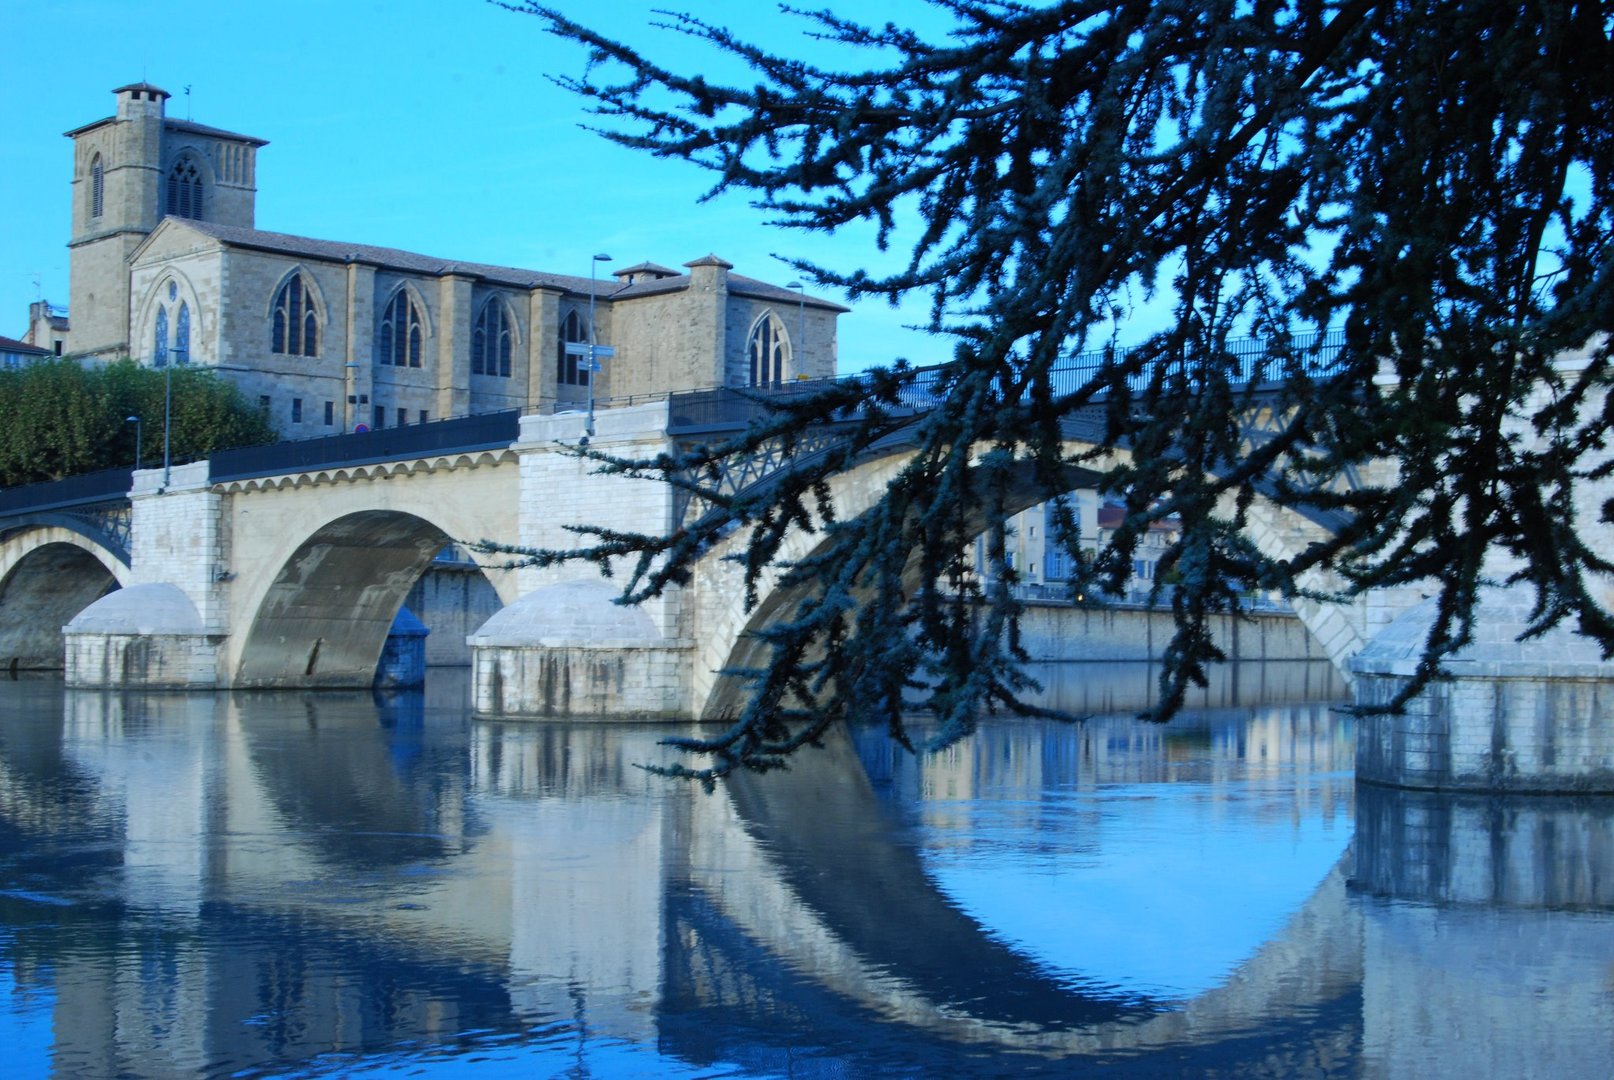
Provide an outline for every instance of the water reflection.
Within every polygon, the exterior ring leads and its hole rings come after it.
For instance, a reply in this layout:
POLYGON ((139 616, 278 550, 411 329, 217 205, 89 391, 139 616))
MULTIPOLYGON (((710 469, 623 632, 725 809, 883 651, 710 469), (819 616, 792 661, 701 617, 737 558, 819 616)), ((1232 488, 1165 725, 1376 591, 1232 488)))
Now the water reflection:
MULTIPOLYGON (((1349 690, 1335 666, 1327 660, 1286 660, 1282 661, 1239 661, 1215 665, 1207 671, 1207 686, 1189 689, 1185 706, 1192 711, 1286 703, 1348 700, 1349 690)), ((1131 712, 1148 707, 1156 698, 1161 667, 1151 662, 1069 661, 1033 664, 1032 671, 1043 689, 1027 698, 1037 704, 1077 714, 1096 715, 1131 712)))
POLYGON ((1364 905, 1364 1009, 1367 1016, 1363 1055, 1383 1076, 1614 1076, 1614 966, 1614 798, 1499 797, 1402 791, 1364 783, 1358 797, 1358 846, 1354 886, 1379 901, 1364 905))
POLYGON ((1067 1075, 1080 1064, 1124 1075, 1440 1075, 1452 1061, 1485 1076, 1487 1061, 1605 1076, 1611 1071, 1610 813, 1604 803, 1481 803, 1361 789, 1355 871, 1346 858, 1353 806, 1350 726, 1323 705, 1202 710, 1165 729, 1114 716, 1075 726, 1003 721, 946 754, 909 758, 874 732, 852 732, 783 776, 744 779, 709 797, 635 767, 665 757, 660 726, 467 723, 462 691, 440 681, 426 694, 135 695, 66 692, 49 681, 9 686, 0 747, 0 1036, 19 1071, 83 1076, 302 1075, 465 1066, 541 1075, 872 1074, 1067 1075))

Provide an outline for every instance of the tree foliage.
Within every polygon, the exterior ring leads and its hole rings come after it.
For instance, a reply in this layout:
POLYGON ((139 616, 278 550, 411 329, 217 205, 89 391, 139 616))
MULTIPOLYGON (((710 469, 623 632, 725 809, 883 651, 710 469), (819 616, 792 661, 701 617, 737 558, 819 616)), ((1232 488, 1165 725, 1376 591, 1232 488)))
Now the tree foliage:
POLYGON ((712 170, 715 192, 746 191, 785 227, 827 231, 866 221, 908 257, 900 273, 793 264, 853 297, 927 295, 932 328, 954 342, 935 408, 915 422, 891 408, 912 373, 900 364, 780 411, 744 437, 688 455, 605 466, 685 483, 725 453, 796 434, 838 410, 862 410, 844 452, 810 464, 761 493, 724 499, 702 525, 667 536, 599 534, 581 551, 536 556, 628 561, 630 599, 685 580, 692 560, 739 528, 753 584, 791 529, 823 529, 831 544, 785 573, 808 597, 765 632, 772 656, 751 672, 752 702, 719 739, 709 777, 740 764, 765 767, 843 717, 881 717, 902 740, 904 701, 936 711, 945 740, 970 732, 983 709, 1017 702, 1014 572, 999 541, 986 583, 960 576, 959 553, 994 512, 1069 489, 1072 467, 1101 467, 1100 490, 1125 501, 1127 523, 1095 557, 1083 551, 1068 516, 1058 529, 1078 570, 1072 589, 1089 594, 1122 584, 1149 519, 1175 513, 1183 532, 1165 560, 1179 578, 1156 718, 1168 717, 1220 656, 1206 625, 1252 587, 1298 592, 1297 576, 1318 566, 1338 571, 1353 591, 1428 581, 1441 601, 1417 690, 1444 655, 1468 642, 1489 553, 1505 553, 1536 594, 1535 631, 1569 620, 1610 647, 1614 625, 1597 592, 1611 567, 1574 514, 1576 490, 1608 475, 1611 184, 1614 180, 1614 17, 1606 3, 1488 0, 932 0, 953 26, 935 41, 899 25, 866 26, 826 11, 799 15, 847 63, 832 69, 763 49, 693 15, 667 15, 674 38, 745 62, 753 77, 726 85, 703 77, 686 47, 667 65, 535 2, 521 7, 588 50, 584 74, 561 81, 589 101, 608 139, 712 170), (824 496, 828 479, 899 424, 910 424, 917 453, 869 513, 838 521, 824 496), (1255 499, 1334 517, 1332 538, 1288 559, 1262 555, 1244 535, 1255 499), (1086 456, 1069 451, 1060 422, 1083 411, 1102 416, 1101 446, 1086 456), (1247 439, 1240 420, 1259 406, 1250 384, 1263 384, 1281 424, 1263 441, 1247 439), (1107 350, 1093 375, 1070 386, 1055 376, 1062 359, 1091 348, 1107 350), (1335 481, 1374 461, 1394 463, 1396 479, 1347 487, 1335 481), (1167 313, 1139 342, 1132 320, 1146 303, 1167 313), (1266 343, 1253 363, 1229 346, 1250 336, 1266 343), (1327 330, 1343 331, 1337 355, 1310 346, 1327 330), (1553 361, 1578 349, 1587 359, 1571 370, 1553 361))
MULTIPOLYGON (((135 464, 137 426, 127 418, 138 417, 143 468, 162 465, 165 373, 127 361, 89 366, 69 359, 46 361, 0 372, 0 485, 13 486, 135 464)), ((247 404, 234 387, 201 368, 175 367, 171 374, 170 458, 176 462, 194 461, 217 450, 272 441, 276 435, 262 411, 247 404)))

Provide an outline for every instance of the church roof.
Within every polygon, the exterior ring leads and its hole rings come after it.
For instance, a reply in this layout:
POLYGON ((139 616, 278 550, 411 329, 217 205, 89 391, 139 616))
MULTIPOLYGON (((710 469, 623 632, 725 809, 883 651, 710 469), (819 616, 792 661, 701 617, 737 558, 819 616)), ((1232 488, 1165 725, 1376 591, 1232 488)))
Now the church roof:
POLYGON ((263 146, 269 144, 267 140, 185 120, 165 118, 164 125, 167 129, 206 136, 222 138, 251 144, 255 146, 263 146))
MULTIPOLYGON (((164 117, 162 121, 164 127, 170 130, 247 143, 256 146, 268 145, 268 140, 190 121, 164 117)), ((75 137, 116 121, 117 116, 108 116, 62 133, 67 137, 75 137)))
MULTIPOLYGON (((597 279, 488 264, 449 260, 398 249, 340 241, 323 240, 193 219, 169 219, 230 246, 271 252, 287 256, 345 263, 357 262, 391 270, 435 276, 454 274, 479 278, 490 283, 525 289, 544 288, 582 295, 593 287, 601 299, 622 300, 681 291, 690 287, 688 273, 624 285, 609 279, 597 279)), ((733 294, 794 305, 803 299, 794 291, 737 274, 728 274, 728 289, 733 294)), ((805 297, 806 306, 843 312, 851 309, 831 301, 805 297)))
MULTIPOLYGON (((297 257, 337 262, 360 262, 387 269, 436 276, 453 274, 477 277, 494 283, 526 288, 548 288, 574 292, 587 292, 591 281, 586 277, 553 274, 516 268, 444 259, 399 249, 342 241, 323 240, 187 218, 181 224, 229 245, 297 257)), ((595 283, 602 297, 621 293, 606 279, 595 283)))

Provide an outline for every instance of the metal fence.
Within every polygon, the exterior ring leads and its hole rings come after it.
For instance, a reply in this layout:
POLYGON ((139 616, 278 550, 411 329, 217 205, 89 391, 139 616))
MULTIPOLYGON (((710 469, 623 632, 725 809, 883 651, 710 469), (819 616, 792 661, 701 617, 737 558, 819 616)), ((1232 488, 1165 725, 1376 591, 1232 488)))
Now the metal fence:
MULTIPOLYGON (((739 430, 768 415, 772 406, 809 397, 846 380, 863 381, 867 376, 856 374, 836 379, 801 380, 769 386, 745 388, 714 388, 668 394, 670 435, 739 430)), ((1232 366, 1227 373, 1231 381, 1258 387, 1278 384, 1285 357, 1294 357, 1310 377, 1326 376, 1334 366, 1345 342, 1342 330, 1294 335, 1281 351, 1265 338, 1234 339, 1226 343, 1221 357, 1232 366)), ((1107 365, 1124 360, 1137 351, 1132 348, 1086 350, 1058 362, 1051 371, 1053 393, 1060 395, 1076 392, 1107 365)), ((917 369, 898 393, 899 407, 921 412, 933 407, 944 393, 949 365, 917 369)), ((1154 374, 1185 362, 1179 358, 1156 358, 1149 367, 1127 376, 1128 387, 1141 392, 1154 374)))
MULTIPOLYGON (((1164 583, 1156 596, 1152 586, 1129 587, 1120 593, 1108 593, 1095 597, 1095 606, 1171 611, 1176 586, 1164 583)), ((1069 586, 1061 584, 1027 583, 1021 582, 1010 587, 1013 594, 1020 601, 1061 605, 1075 605, 1069 586)), ((1279 598, 1260 594, 1241 597, 1238 610, 1249 613, 1293 615, 1294 611, 1291 605, 1279 598)))
POLYGON ((0 490, 0 518, 26 513, 35 513, 108 503, 126 499, 132 486, 132 469, 120 468, 69 477, 59 480, 19 486, 0 490))
POLYGON ((416 456, 496 449, 509 446, 518 439, 520 410, 510 410, 379 430, 220 451, 211 456, 209 478, 214 483, 321 468, 372 464, 416 456))

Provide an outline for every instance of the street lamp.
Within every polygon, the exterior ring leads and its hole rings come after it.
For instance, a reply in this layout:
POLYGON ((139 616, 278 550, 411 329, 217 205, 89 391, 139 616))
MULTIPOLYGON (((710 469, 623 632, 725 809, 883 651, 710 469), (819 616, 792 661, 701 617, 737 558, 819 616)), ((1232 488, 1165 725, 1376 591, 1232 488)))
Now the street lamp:
POLYGON ((568 343, 565 347, 566 354, 583 358, 587 371, 587 411, 584 435, 578 444, 585 447, 594 433, 594 411, 595 403, 594 386, 596 374, 601 370, 599 360, 614 357, 614 348, 597 344, 595 328, 596 280, 598 263, 612 261, 609 254, 597 254, 592 257, 589 302, 588 343, 568 343))
POLYGON ((805 358, 804 307, 804 285, 798 281, 789 282, 785 287, 796 292, 798 296, 798 335, 796 347, 802 350, 802 358, 794 360, 798 376, 803 372, 802 362, 805 358))
POLYGON ((135 415, 126 417, 126 423, 133 423, 136 427, 136 444, 135 469, 139 470, 141 466, 142 452, 142 422, 140 417, 135 415))

